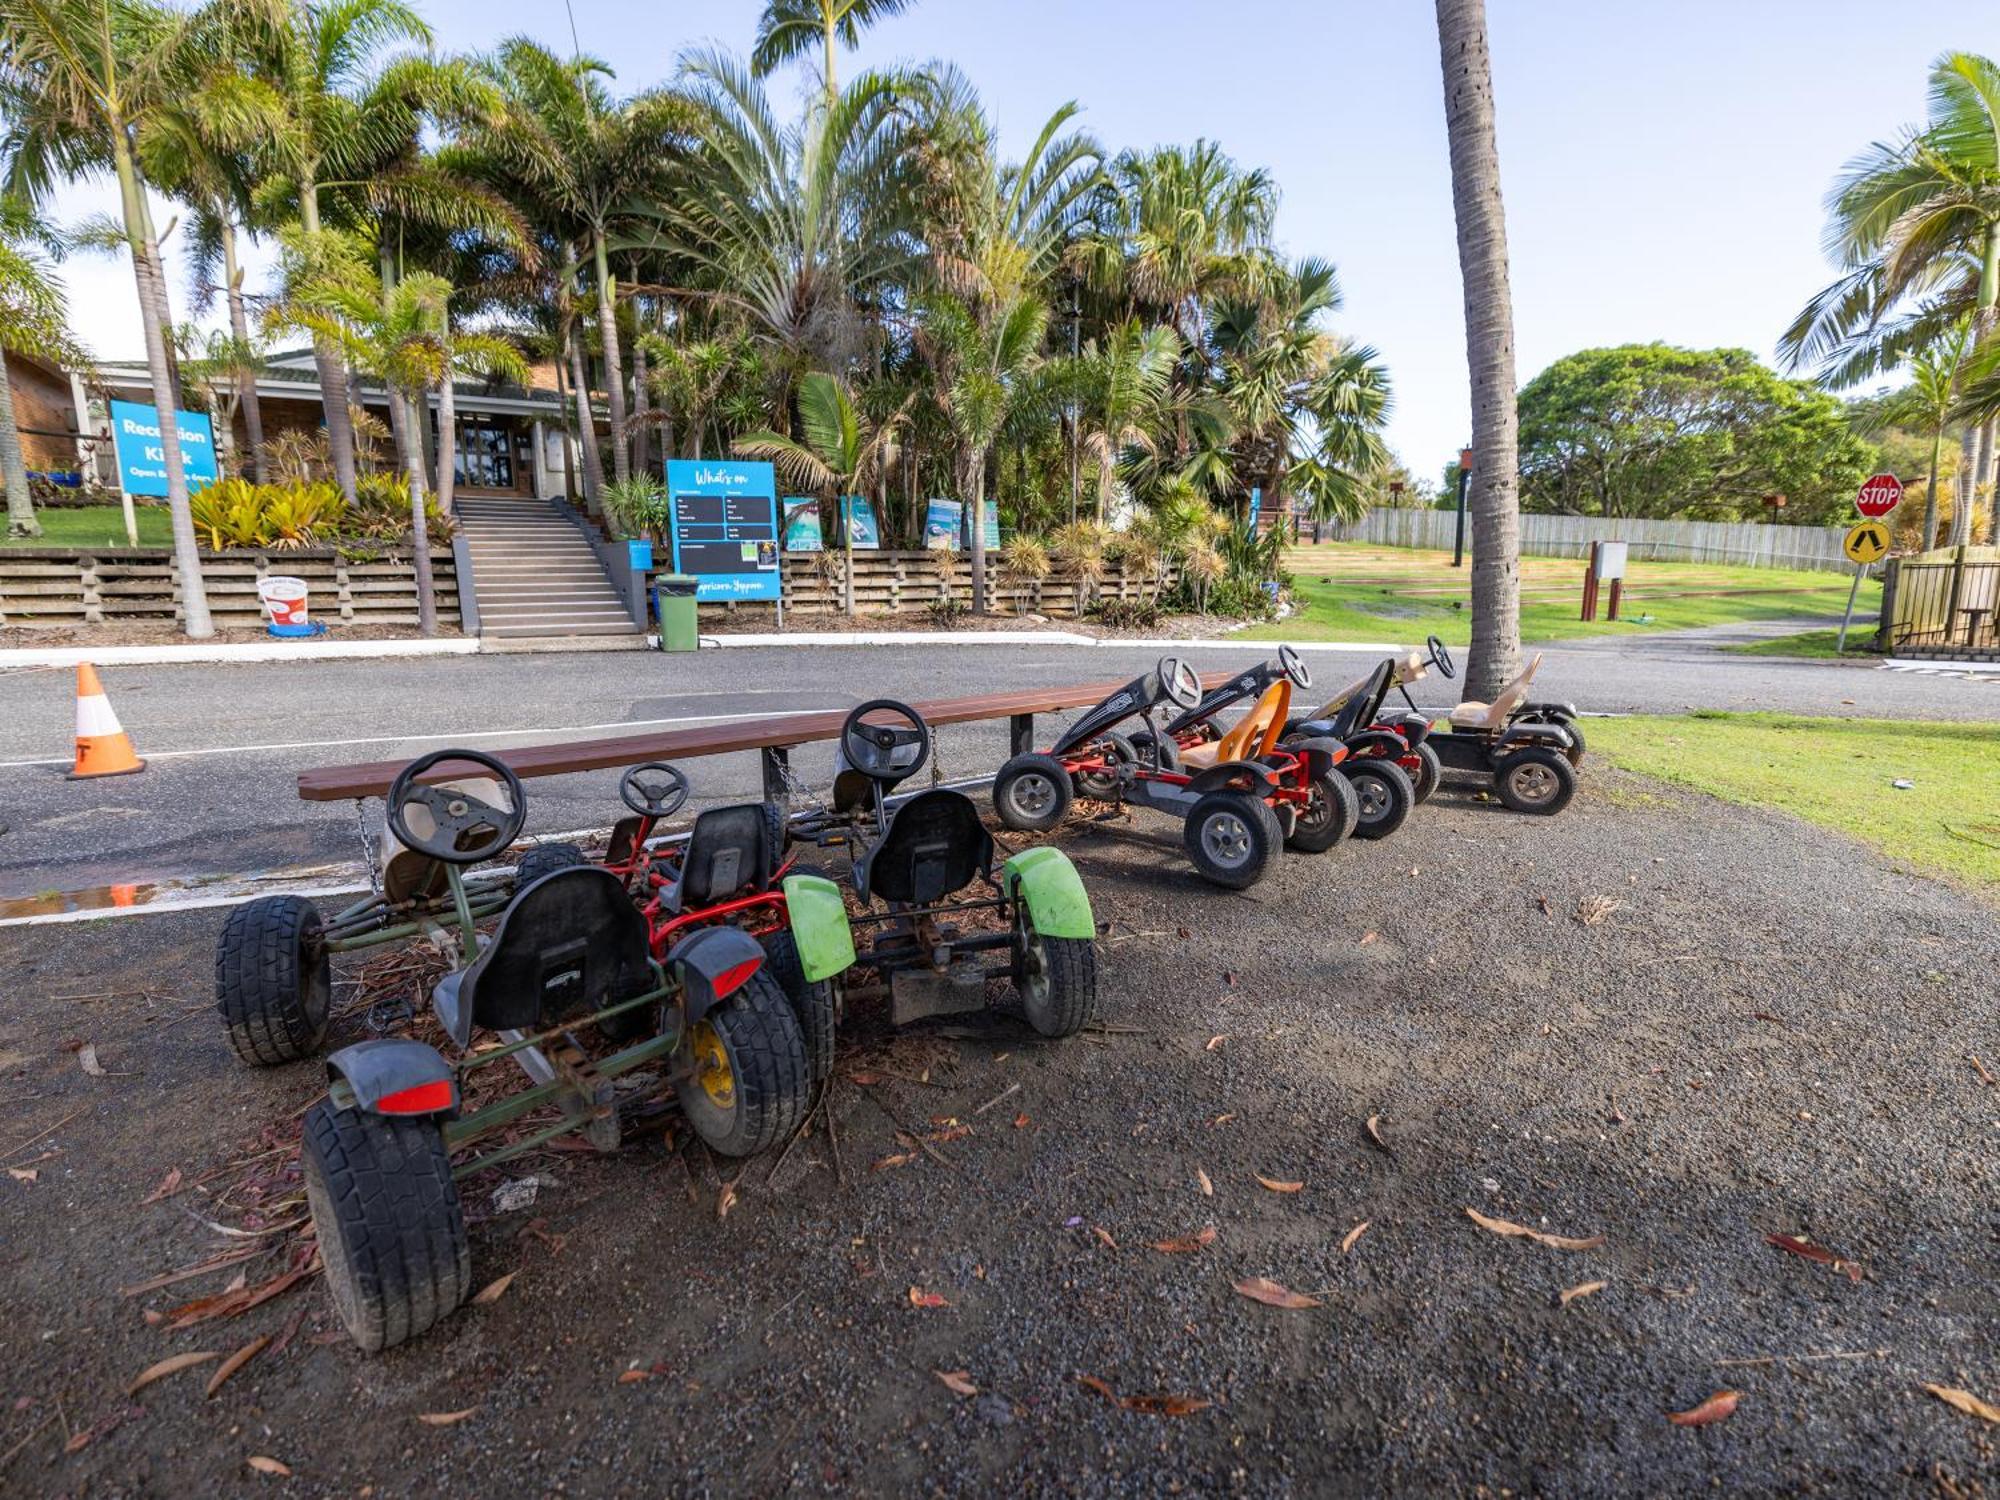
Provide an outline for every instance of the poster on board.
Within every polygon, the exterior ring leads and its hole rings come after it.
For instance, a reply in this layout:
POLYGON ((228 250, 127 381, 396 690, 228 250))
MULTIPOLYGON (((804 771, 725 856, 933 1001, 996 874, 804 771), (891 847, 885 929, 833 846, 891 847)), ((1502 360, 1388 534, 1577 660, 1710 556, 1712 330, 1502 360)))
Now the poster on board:
MULTIPOLYGON (((161 443, 156 407, 114 400, 108 403, 122 490, 134 497, 165 497, 168 492, 164 450, 161 443)), ((184 477, 191 493, 219 478, 211 419, 205 414, 180 410, 176 414, 184 477)))
POLYGON ((960 501, 931 498, 928 502, 924 532, 923 545, 925 550, 955 551, 959 549, 963 510, 960 501))
POLYGON ((671 538, 674 570, 697 578, 696 600, 706 602, 782 600, 779 560, 780 527, 773 468, 769 463, 739 463, 704 460, 674 460, 668 464, 668 484, 672 507, 671 538))
POLYGON ((787 497, 783 501, 783 550, 788 553, 816 553, 824 550, 819 505, 817 498, 787 497))
POLYGON ((871 501, 865 496, 843 497, 842 504, 845 514, 849 546, 855 550, 879 550, 881 545, 879 522, 871 501))

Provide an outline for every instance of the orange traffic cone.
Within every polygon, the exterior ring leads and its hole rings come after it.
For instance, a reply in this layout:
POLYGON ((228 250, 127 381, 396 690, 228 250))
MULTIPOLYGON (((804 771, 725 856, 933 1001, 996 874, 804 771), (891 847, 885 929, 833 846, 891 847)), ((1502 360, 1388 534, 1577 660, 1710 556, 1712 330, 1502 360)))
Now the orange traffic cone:
POLYGON ((77 725, 74 767, 68 779, 80 779, 133 773, 143 770, 146 762, 136 756, 130 740, 110 704, 93 665, 79 663, 77 679, 77 725))

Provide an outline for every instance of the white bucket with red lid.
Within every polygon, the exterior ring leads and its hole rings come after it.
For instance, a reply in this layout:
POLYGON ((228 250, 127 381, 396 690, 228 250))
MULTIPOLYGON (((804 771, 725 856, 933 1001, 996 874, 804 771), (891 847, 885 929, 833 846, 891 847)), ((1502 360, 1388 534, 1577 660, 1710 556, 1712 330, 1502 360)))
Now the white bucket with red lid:
POLYGON ((260 598, 269 614, 273 629, 289 628, 302 631, 309 628, 308 607, 308 585, 303 579, 284 575, 271 575, 259 581, 258 590, 260 598))

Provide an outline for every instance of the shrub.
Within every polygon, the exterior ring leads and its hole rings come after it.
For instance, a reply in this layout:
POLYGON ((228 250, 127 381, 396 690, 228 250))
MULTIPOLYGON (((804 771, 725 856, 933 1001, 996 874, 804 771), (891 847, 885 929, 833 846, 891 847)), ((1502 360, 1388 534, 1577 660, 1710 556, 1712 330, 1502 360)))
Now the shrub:
POLYGON ((1002 548, 1001 561, 1003 571, 1014 577, 1034 581, 1046 579, 1053 569, 1048 550, 1040 540, 1034 537, 1018 533, 1002 548))
MULTIPOLYGON (((393 475, 362 475, 357 480, 357 504, 348 508, 335 486, 325 482, 298 482, 260 486, 233 476, 205 487, 191 496, 191 510, 199 542, 211 549, 254 548, 281 550, 366 541, 395 542, 405 540, 411 527, 410 494, 406 483, 393 475)), ((432 543, 448 539, 453 528, 431 497, 427 497, 426 518, 432 543)))
POLYGON ((635 476, 622 483, 609 483, 603 490, 603 507, 615 530, 624 538, 664 538, 671 523, 671 508, 667 492, 662 482, 647 476, 635 476))
POLYGON ((1129 629, 1140 629, 1156 627, 1163 617, 1163 611, 1157 603, 1144 599, 1108 599, 1086 610, 1087 617, 1108 628, 1129 629))

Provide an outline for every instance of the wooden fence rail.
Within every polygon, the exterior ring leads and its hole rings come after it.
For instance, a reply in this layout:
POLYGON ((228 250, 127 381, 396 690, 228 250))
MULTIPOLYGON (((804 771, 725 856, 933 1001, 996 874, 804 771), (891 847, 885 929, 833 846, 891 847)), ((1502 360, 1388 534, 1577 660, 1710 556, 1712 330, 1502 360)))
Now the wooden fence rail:
MULTIPOLYGON (((1520 516, 1520 551, 1526 556, 1583 558, 1594 540, 1624 540, 1631 544, 1631 556, 1638 560, 1677 561, 1844 572, 1852 568, 1842 552, 1843 529, 1827 527, 1665 520, 1626 520, 1526 512, 1520 516)), ((1355 524, 1323 528, 1327 539, 1415 549, 1450 550, 1457 518, 1454 511, 1387 507, 1370 510, 1355 524)), ((1308 521, 1303 536, 1312 536, 1308 521)))
MULTIPOLYGON (((937 607, 947 595, 968 608, 971 602, 970 565, 961 553, 951 574, 939 571, 937 553, 920 551, 855 552, 854 583, 856 606, 862 612, 914 612, 937 607)), ((988 609, 1001 613, 1074 617, 1078 615, 1078 582, 1061 576, 1032 581, 1004 573, 997 556, 990 559, 987 576, 988 609)), ((787 553, 783 561, 784 602, 788 611, 836 613, 842 609, 843 573, 839 552, 816 554, 787 553)), ((1089 587, 1087 602, 1149 598, 1172 585, 1176 574, 1170 569, 1158 582, 1114 564, 1089 587)))

